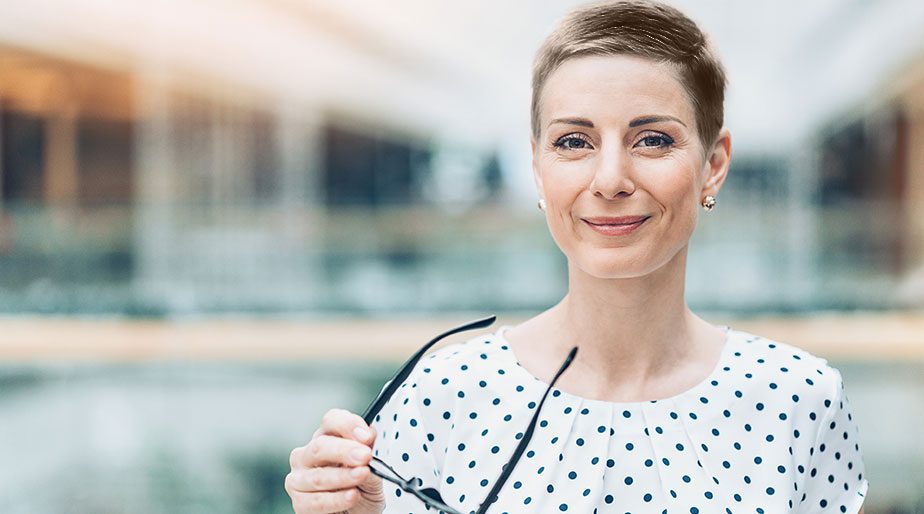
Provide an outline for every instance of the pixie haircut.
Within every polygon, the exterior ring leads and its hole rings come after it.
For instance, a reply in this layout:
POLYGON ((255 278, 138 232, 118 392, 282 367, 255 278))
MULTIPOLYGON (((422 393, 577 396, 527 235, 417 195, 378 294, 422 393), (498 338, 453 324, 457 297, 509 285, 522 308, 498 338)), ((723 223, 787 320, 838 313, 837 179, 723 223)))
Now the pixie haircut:
POLYGON ((541 94, 547 78, 566 60, 576 57, 594 55, 598 56, 619 55, 635 56, 673 65, 694 109, 697 129, 704 154, 708 154, 723 124, 725 87, 727 82, 725 71, 707 38, 693 21, 674 7, 653 1, 633 0, 599 2, 573 10, 560 22, 538 50, 533 67, 532 84, 531 129, 533 138, 538 141, 541 134, 539 115, 541 94))

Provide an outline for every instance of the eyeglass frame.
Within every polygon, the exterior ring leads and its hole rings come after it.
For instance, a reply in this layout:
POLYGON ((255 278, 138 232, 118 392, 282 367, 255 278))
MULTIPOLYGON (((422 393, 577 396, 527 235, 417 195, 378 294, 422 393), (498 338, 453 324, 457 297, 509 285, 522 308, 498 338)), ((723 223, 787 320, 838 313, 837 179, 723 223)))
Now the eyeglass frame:
MULTIPOLYGON (((424 345, 402 365, 375 399, 369 405, 363 415, 364 421, 370 426, 381 410, 411 373, 414 367, 428 349, 441 340, 451 335, 461 332, 489 326, 496 320, 496 314, 469 322, 443 332, 424 345)), ((502 468, 502 472, 492 487, 485 501, 481 504, 476 514, 485 514, 489 506, 497 500, 497 495, 509 477, 532 437, 542 407, 549 393, 560 376, 570 365, 579 349, 576 345, 571 350, 549 384, 538 405, 524 434, 507 463, 502 468)), ((447 514, 463 514, 445 503, 436 488, 421 488, 422 482, 417 476, 406 479, 386 463, 374 455, 370 464, 371 472, 383 479, 392 483, 421 500, 428 508, 432 507, 447 514), (395 476, 390 476, 373 466, 373 462, 384 467, 395 476)))

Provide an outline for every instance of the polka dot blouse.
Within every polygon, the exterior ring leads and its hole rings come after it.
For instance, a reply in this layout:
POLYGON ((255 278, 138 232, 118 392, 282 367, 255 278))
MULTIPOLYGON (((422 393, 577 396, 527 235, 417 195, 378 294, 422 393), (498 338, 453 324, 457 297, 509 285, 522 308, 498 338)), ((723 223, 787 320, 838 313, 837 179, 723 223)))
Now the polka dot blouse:
MULTIPOLYGON (((801 349, 725 326, 726 340, 719 361, 707 378, 681 394, 665 399, 626 403, 587 399, 553 388, 542 408, 532 440, 488 512, 494 513, 553 512, 592 513, 857 513, 868 488, 855 424, 840 372, 822 359, 801 349)), ((547 385, 522 367, 504 337, 508 324, 495 331, 442 347, 425 356, 372 423, 379 431, 373 452, 407 478, 416 477, 426 487, 437 487, 448 504, 463 512, 474 512, 486 497, 526 429, 547 385)), ((414 496, 385 481, 386 514, 432 513, 414 496)))

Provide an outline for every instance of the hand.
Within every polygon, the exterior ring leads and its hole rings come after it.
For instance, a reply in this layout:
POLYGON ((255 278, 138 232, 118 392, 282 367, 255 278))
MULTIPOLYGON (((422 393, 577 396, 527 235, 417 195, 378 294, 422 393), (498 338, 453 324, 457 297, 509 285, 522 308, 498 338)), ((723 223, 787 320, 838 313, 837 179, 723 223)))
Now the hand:
POLYGON ((338 513, 361 514, 381 514, 385 505, 381 478, 371 473, 368 465, 372 457, 372 450, 376 435, 375 429, 367 424, 359 415, 342 409, 331 409, 323 416, 321 425, 315 432, 310 442, 304 446, 293 449, 290 455, 290 471, 285 480, 285 488, 292 500, 293 508, 296 514, 321 514, 338 513))

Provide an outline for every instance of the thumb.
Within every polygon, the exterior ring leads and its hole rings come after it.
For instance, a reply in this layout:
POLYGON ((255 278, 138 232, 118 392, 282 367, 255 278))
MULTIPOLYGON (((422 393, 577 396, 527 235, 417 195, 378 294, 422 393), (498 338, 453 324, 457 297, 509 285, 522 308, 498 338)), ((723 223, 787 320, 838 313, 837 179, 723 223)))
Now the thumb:
POLYGON ((368 477, 362 483, 357 486, 360 493, 360 497, 356 507, 355 512, 369 513, 373 514, 382 512, 385 504, 385 497, 383 487, 383 480, 377 475, 370 473, 368 477))
POLYGON ((383 480, 378 476, 372 473, 371 472, 364 482, 358 486, 363 496, 375 501, 380 501, 384 499, 383 494, 383 480))

